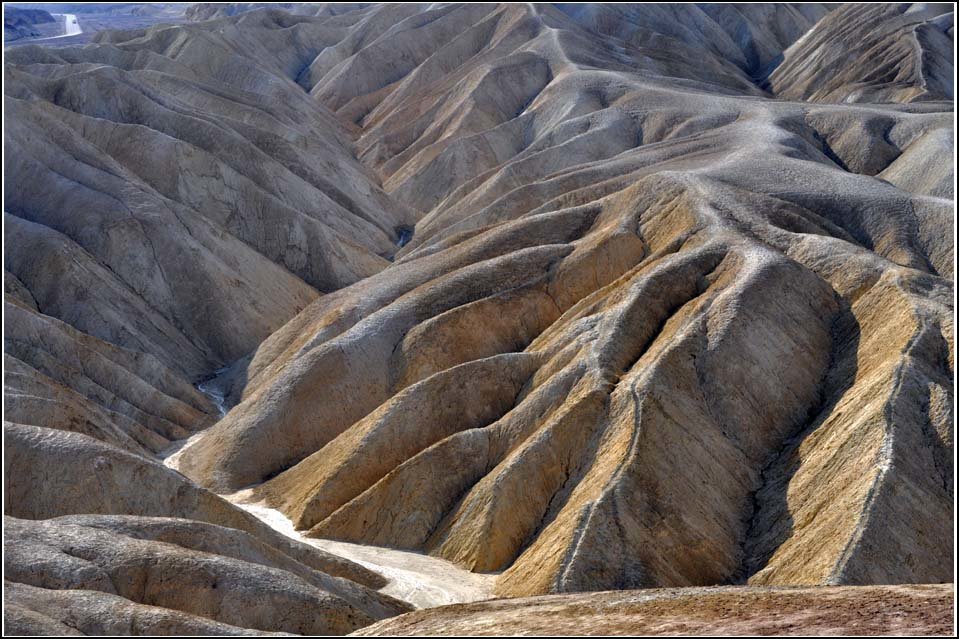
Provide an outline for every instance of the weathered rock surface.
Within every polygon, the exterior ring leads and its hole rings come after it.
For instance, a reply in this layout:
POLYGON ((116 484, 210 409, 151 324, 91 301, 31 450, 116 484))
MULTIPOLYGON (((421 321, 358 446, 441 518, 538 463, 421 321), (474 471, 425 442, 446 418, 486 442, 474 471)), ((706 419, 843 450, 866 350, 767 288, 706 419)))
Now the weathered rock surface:
POLYGON ((341 634, 404 610, 402 605, 343 580, 308 571, 304 565, 289 571, 293 560, 277 552, 279 562, 268 561, 263 554, 230 540, 230 529, 206 532, 187 522, 148 520, 142 528, 136 517, 117 524, 87 517, 78 519, 64 518, 40 521, 5 519, 5 578, 11 581, 54 590, 93 590, 117 595, 136 603, 170 609, 240 627, 308 634, 341 634), (167 530, 154 530, 161 525, 167 530))
MULTIPOLYGON (((42 530, 56 538, 76 538, 95 545, 81 556, 87 561, 109 548, 115 555, 118 541, 103 538, 110 534, 155 544, 134 544, 127 548, 128 561, 150 566, 155 554, 173 543, 185 553, 217 555, 214 567, 227 558, 233 562, 226 571, 247 584, 263 570, 273 571, 261 587, 273 592, 277 584, 305 582, 286 594, 266 596, 253 591, 235 595, 236 614, 224 616, 224 606, 212 600, 198 608, 198 599, 217 589, 217 580, 198 582, 188 595, 181 577, 185 569, 174 556, 170 575, 141 575, 135 579, 164 582, 172 597, 183 595, 190 601, 180 604, 168 598, 137 595, 137 590, 107 591, 138 603, 169 608, 247 628, 305 633, 342 633, 409 608, 404 604, 368 589, 381 587, 386 581, 363 567, 280 535, 261 522, 160 464, 78 434, 22 425, 5 424, 5 442, 7 513, 17 517, 43 520, 41 529, 27 519, 8 519, 5 523, 6 579, 45 588, 90 590, 91 584, 62 576, 55 565, 37 561, 41 551, 16 536, 19 529, 27 540, 31 530, 42 530), (256 606, 292 606, 295 600, 303 618, 275 617, 256 606), (68 513, 108 513, 104 515, 57 516, 68 513), (254 564, 259 567, 237 566, 237 562, 254 564), (310 603, 318 598, 324 602, 318 607, 310 603)), ((152 616, 170 632, 204 627, 202 620, 153 612, 149 614, 111 600, 100 604, 120 607, 116 624, 129 617, 152 616)), ((47 604, 40 603, 28 608, 43 615, 47 605, 57 609, 56 597, 47 604)), ((94 615, 78 629, 102 627, 94 615)), ((207 558, 201 557, 197 569, 208 575, 207 558)), ((85 596, 71 604, 82 610, 85 596)), ((120 561, 112 554, 102 560, 120 561)))
POLYGON ((27 519, 41 519, 83 513, 183 518, 225 526, 247 532, 311 568, 376 588, 383 586, 383 579, 363 567, 303 544, 292 541, 218 496, 197 486, 181 475, 157 462, 97 441, 85 435, 25 425, 4 423, 4 436, 6 515, 27 519), (141 490, 140 486, 149 486, 151 490, 141 490))
POLYGON ((194 3, 185 10, 185 17, 190 20, 199 21, 235 16, 244 13, 260 9, 279 9, 296 15, 333 16, 350 13, 368 7, 371 3, 345 3, 341 2, 331 3, 281 2, 243 2, 241 3, 194 3))
MULTIPOLYGON (((952 146, 951 105, 835 105, 766 100, 752 77, 798 39, 838 47, 827 18, 785 7, 756 20, 762 48, 735 26, 743 14, 682 8, 448 6, 406 16, 398 6, 366 10, 367 31, 325 50, 298 79, 317 99, 360 125, 359 156, 382 176, 385 191, 423 215, 394 265, 315 302, 234 367, 233 411, 182 454, 180 470, 215 491, 261 485, 253 491, 314 536, 430 552, 476 571, 499 571, 498 592, 509 595, 615 588, 712 584, 741 579, 770 585, 951 580, 947 527, 952 519, 951 467, 952 291, 952 166, 928 160, 952 146), (671 44, 654 57, 645 46, 654 33, 671 44), (402 69, 387 63, 386 51, 403 50, 402 69)), ((874 31, 896 27, 899 14, 882 14, 874 31)))
MULTIPOLYGON (((217 495, 238 492, 285 515, 307 536, 428 553, 475 572, 493 573, 500 596, 673 586, 870 584, 951 581, 953 552, 954 198, 951 13, 928 5, 310 5, 289 12, 237 3, 193 8, 190 24, 101 33, 90 47, 20 47, 6 56, 5 353, 7 515, 56 562, 30 573, 28 552, 11 560, 22 584, 8 609, 22 629, 100 632, 149 617, 154 630, 346 632, 404 609, 375 591, 385 580, 366 568, 286 538, 217 495), (214 578, 189 577, 197 597, 91 588, 103 574, 141 582, 147 560, 194 566, 243 584, 242 596, 221 605, 214 578), (58 553, 77 536, 90 538, 83 571, 58 553), (229 413, 194 386, 215 376, 229 413), (288 616, 258 606, 266 592, 298 610, 288 616), (83 605, 117 611, 109 625, 83 605)), ((930 603, 939 589, 903 594, 930 603)), ((768 591, 771 607, 789 594, 768 591)))
POLYGON ((181 439, 213 422, 210 416, 214 409, 208 398, 151 355, 119 347, 77 330, 65 322, 38 312, 38 308, 7 292, 4 305, 5 327, 5 355, 6 419, 15 422, 82 432, 126 449, 144 454, 157 453, 168 447, 172 441, 181 439))
MULTIPOLYGON (((142 616, 152 621, 158 632, 240 632, 243 628, 317 634, 341 634, 371 622, 409 610, 410 606, 369 589, 382 587, 386 580, 364 567, 280 535, 253 517, 160 464, 78 434, 31 426, 5 424, 6 499, 5 540, 5 577, 10 581, 53 590, 97 590, 124 598, 125 602, 84 592, 75 595, 36 593, 14 606, 33 612, 19 617, 24 629, 41 628, 39 614, 85 632, 108 632, 107 628, 125 628, 142 616), (115 610, 116 617, 107 621, 84 605, 89 599, 103 610, 115 610), (185 613, 140 609, 131 602, 185 613), (66 614, 58 601, 79 612, 66 614)), ((137 632, 149 632, 146 622, 137 632)))
POLYGON ((93 590, 60 590, 41 588, 13 582, 4 582, 4 620, 6 633, 11 636, 48 635, 188 635, 244 635, 281 634, 241 628, 171 609, 134 603, 120 596, 93 590))
POLYGON ((780 97, 820 102, 908 102, 916 100, 952 100, 954 95, 952 49, 953 45, 954 6, 946 3, 877 3, 872 5, 849 3, 831 13, 784 52, 782 61, 769 76, 770 89, 780 97))
MULTIPOLYGON (((127 322, 169 327, 169 337, 160 343, 134 344, 131 336, 96 335, 161 356, 191 375, 242 356, 320 292, 335 289, 382 269, 393 250, 397 226, 411 222, 405 210, 388 200, 369 173, 349 154, 349 132, 289 80, 281 80, 284 70, 297 64, 286 51, 270 57, 254 42, 257 29, 231 29, 221 33, 187 26, 160 26, 147 37, 87 47, 54 50, 28 46, 11 52, 6 69, 6 111, 12 122, 5 135, 7 156, 15 158, 8 169, 6 211, 23 220, 24 235, 60 246, 109 271, 109 278, 86 271, 77 275, 76 289, 102 289, 98 279, 114 279, 119 290, 95 306, 101 313, 121 303, 135 306, 121 314, 127 322), (56 181, 64 182, 63 190, 49 188, 56 181)), ((76 300, 64 299, 74 289, 48 284, 63 269, 46 262, 38 263, 24 240, 21 250, 7 257, 8 267, 30 290, 45 290, 52 299, 38 300, 44 307, 61 303, 69 307, 55 314, 84 312, 76 300)), ((285 13, 257 13, 268 28, 279 27, 285 13)), ((97 331, 120 330, 116 323, 97 321, 97 331)), ((76 326, 88 318, 82 316, 69 321, 76 326)))
POLYGON ((411 613, 364 628, 356 636, 395 636, 424 635, 452 636, 539 635, 791 635, 948 635, 954 632, 953 611, 954 592, 950 585, 927 586, 892 586, 779 589, 753 588, 705 588, 596 593, 527 598, 458 605, 411 613))

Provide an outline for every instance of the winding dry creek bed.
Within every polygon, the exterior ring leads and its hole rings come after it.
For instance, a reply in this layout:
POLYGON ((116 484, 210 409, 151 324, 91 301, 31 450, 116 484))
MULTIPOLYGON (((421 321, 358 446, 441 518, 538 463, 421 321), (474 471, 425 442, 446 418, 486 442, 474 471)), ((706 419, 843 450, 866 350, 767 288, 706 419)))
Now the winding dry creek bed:
POLYGON ((388 548, 306 537, 294 529, 293 524, 282 512, 259 503, 247 501, 250 489, 223 496, 284 535, 353 561, 383 575, 390 581, 381 591, 421 609, 451 604, 475 602, 492 598, 493 581, 496 575, 473 573, 444 560, 424 554, 388 548))
MULTIPOLYGON (((295 529, 292 522, 282 512, 251 500, 252 487, 234 493, 221 496, 259 519, 270 527, 293 540, 305 543, 358 563, 386 577, 390 582, 380 591, 421 609, 452 604, 476 602, 493 598, 492 591, 496 574, 480 574, 471 572, 442 559, 419 553, 388 548, 307 537, 295 529)), ((205 434, 205 430, 174 443, 166 452, 162 461, 167 467, 177 470, 182 453, 205 434)), ((216 376, 197 385, 198 389, 210 398, 216 405, 222 418, 226 413, 224 394, 218 387, 216 376)))

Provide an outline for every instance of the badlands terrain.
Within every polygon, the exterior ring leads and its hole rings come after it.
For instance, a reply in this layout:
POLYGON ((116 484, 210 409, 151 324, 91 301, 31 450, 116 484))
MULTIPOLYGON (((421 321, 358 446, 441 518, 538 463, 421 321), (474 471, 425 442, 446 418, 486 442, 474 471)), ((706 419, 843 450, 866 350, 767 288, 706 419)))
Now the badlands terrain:
POLYGON ((4 43, 27 39, 38 39, 47 34, 52 35, 62 32, 62 26, 54 15, 42 10, 20 9, 12 7, 4 7, 4 43))
POLYGON ((182 23, 88 33, 85 46, 30 44, 4 50, 4 623, 15 634, 296 634, 666 633, 951 633, 954 607, 954 34, 952 4, 786 5, 309 4, 274 8, 238 3, 185 8, 182 23))
POLYGON ((131 29, 147 27, 162 22, 167 24, 186 20, 185 12, 191 5, 180 3, 23 3, 6 2, 4 6, 5 29, 4 36, 4 46, 18 46, 30 44, 41 44, 48 47, 75 46, 93 41, 97 33, 106 29, 131 29), (43 22, 33 24, 28 28, 16 23, 7 28, 8 22, 19 22, 29 21, 31 16, 23 14, 47 14, 52 19, 38 18, 43 22))

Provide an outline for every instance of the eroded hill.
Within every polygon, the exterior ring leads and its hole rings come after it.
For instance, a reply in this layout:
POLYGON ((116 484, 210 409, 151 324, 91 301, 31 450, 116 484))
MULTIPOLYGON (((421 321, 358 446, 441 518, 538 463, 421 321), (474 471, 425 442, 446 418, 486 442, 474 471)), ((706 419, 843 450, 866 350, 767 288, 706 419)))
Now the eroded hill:
MULTIPOLYGON (((368 569, 289 541, 216 495, 242 490, 286 515, 307 536, 424 552, 476 572, 497 573, 495 591, 504 596, 664 586, 919 583, 953 581, 953 190, 952 13, 934 5, 427 5, 389 4, 310 9, 307 16, 263 9, 191 24, 100 34, 91 47, 21 47, 6 54, 5 365, 7 525, 47 554, 94 526, 84 558, 116 583, 114 558, 99 554, 119 534, 130 558, 159 557, 153 536, 160 525, 176 531, 174 559, 249 572, 249 602, 280 582, 286 598, 334 611, 326 631, 345 632, 403 610, 368 569), (214 375, 230 411, 225 415, 195 386, 214 375), (247 535, 240 557, 216 541, 233 528, 247 535), (192 434, 170 470, 157 461, 192 434)), ((230 613, 197 581, 198 598, 165 598, 89 585, 55 562, 16 591, 25 618, 63 625, 62 606, 27 587, 91 590, 173 610, 181 632, 199 632, 207 622, 261 630, 323 632, 304 620, 230 613)))

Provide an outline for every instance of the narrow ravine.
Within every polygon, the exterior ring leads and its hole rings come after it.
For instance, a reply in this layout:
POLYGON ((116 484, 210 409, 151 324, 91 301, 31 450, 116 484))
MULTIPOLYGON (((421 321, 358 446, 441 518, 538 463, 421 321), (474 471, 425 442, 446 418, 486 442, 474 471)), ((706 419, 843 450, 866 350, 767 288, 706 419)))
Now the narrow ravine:
POLYGON ((229 369, 229 367, 223 367, 215 372, 211 377, 197 384, 197 389, 211 400, 217 407, 219 420, 226 415, 227 411, 226 402, 226 397, 228 390, 225 381, 221 378, 229 369))
MULTIPOLYGON (((450 604, 480 601, 493 598, 493 585, 497 575, 473 573, 442 559, 419 553, 388 548, 306 537, 294 528, 293 523, 280 511, 250 500, 252 490, 248 488, 222 497, 256 517, 275 530, 288 537, 353 561, 386 577, 390 582, 380 591, 422 609, 450 604)), ((225 394, 217 382, 223 368, 207 380, 198 384, 196 388, 211 399, 218 409, 220 419, 226 414, 225 394)), ((162 456, 164 465, 178 471, 179 460, 184 451, 205 434, 205 429, 185 439, 174 442, 162 456)))
MULTIPOLYGON (((213 402, 217 409, 217 421, 225 416, 227 412, 226 402, 227 386, 222 376, 228 371, 230 367, 223 367, 213 373, 213 375, 197 384, 196 388, 213 402)), ((179 471, 179 460, 184 451, 201 437, 205 433, 205 429, 195 433, 187 438, 174 441, 160 456, 165 466, 179 471)))

